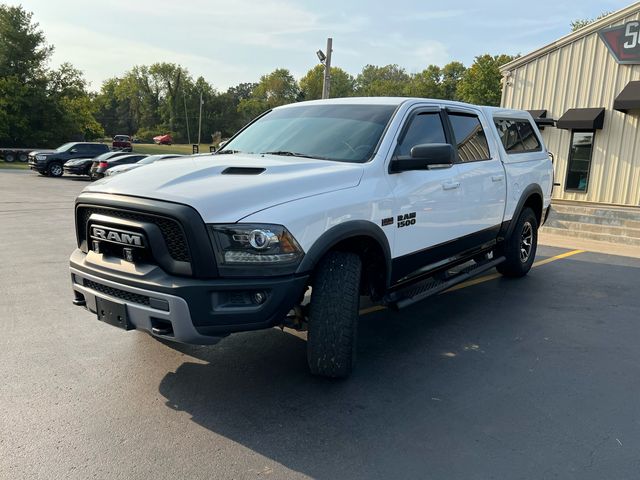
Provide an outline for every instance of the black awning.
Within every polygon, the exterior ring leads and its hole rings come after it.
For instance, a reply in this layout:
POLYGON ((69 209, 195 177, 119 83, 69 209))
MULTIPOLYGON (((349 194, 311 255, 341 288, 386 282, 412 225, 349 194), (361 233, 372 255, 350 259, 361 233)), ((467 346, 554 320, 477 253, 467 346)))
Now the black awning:
POLYGON ((539 110, 527 110, 531 115, 534 119, 534 120, 540 118, 546 118, 547 116, 547 111, 546 109, 543 109, 539 110))
POLYGON ((555 120, 551 118, 547 118, 547 109, 541 109, 539 110, 527 110, 528 113, 530 113, 539 129, 543 130, 545 126, 555 126, 555 120))
POLYGON ((556 126, 557 128, 570 130, 575 129, 594 130, 603 128, 605 111, 605 108, 580 108, 576 109, 568 109, 561 118, 557 120, 556 126))
POLYGON ((613 107, 616 110, 626 113, 630 110, 640 109, 640 81, 630 81, 615 99, 613 107))

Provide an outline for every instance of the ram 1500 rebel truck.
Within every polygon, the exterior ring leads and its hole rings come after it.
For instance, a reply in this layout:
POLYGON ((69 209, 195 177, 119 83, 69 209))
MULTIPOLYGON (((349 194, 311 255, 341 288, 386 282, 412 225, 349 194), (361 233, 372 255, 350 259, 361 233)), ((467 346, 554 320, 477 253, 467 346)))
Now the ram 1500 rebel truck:
POLYGON ((28 161, 30 169, 36 171, 42 175, 56 177, 62 176, 64 172, 63 166, 70 160, 79 158, 94 157, 109 152, 109 148, 106 144, 85 142, 70 142, 62 145, 52 152, 46 153, 38 151, 30 152, 28 161))
POLYGON ((505 276, 518 277, 528 273, 536 254, 538 229, 549 211, 553 166, 532 117, 526 112, 435 100, 398 98, 353 98, 297 103, 270 110, 239 131, 216 154, 187 157, 175 162, 159 162, 90 184, 77 199, 75 209, 77 248, 69 258, 75 304, 84 306, 104 322, 126 329, 140 329, 162 339, 194 344, 213 344, 231 333, 283 325, 308 331, 307 362, 312 374, 341 378, 350 374, 355 360, 358 317, 361 296, 400 309, 494 267, 505 276))

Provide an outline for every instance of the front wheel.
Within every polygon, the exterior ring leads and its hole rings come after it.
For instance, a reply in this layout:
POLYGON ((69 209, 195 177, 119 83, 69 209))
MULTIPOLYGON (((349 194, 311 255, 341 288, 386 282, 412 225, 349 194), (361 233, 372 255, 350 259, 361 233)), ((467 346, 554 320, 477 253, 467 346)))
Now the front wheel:
POLYGON ((531 268, 534 261, 537 249, 538 231, 538 222, 536 216, 531 208, 525 208, 521 213, 517 220, 513 231, 510 237, 505 241, 504 250, 505 261, 497 266, 497 270, 502 274, 508 277, 521 277, 527 274, 531 268))
POLYGON ((361 260, 357 254, 342 252, 330 252, 319 262, 314 279, 309 314, 307 352, 308 365, 312 374, 334 378, 343 378, 349 376, 355 364, 357 328, 359 313, 359 305, 361 270, 361 260))
POLYGON ((63 169, 62 165, 58 162, 53 162, 48 165, 47 171, 48 175, 52 177, 59 177, 63 175, 63 169))

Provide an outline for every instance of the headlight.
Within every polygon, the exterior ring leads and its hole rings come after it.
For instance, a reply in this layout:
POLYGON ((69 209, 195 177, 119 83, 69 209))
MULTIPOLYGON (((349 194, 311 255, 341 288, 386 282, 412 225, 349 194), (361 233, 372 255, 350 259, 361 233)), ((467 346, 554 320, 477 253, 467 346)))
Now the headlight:
POLYGON ((263 267, 273 267, 273 274, 280 274, 293 273, 305 253, 287 229, 279 225, 251 224, 231 224, 229 225, 209 225, 214 241, 216 256, 220 267, 228 267, 223 273, 233 274, 233 270, 238 270, 242 267, 252 267, 251 272, 260 275, 264 275, 263 267))
POLYGON ((36 159, 41 161, 46 159, 46 156, 42 154, 38 154, 37 156, 36 154, 36 159))

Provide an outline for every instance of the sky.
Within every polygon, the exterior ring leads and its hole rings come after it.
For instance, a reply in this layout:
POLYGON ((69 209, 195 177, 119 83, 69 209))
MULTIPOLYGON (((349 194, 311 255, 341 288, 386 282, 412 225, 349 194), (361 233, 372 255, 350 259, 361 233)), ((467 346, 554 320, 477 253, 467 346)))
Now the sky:
MULTIPOLYGON (((83 71, 92 91, 98 90, 105 79, 121 75, 133 66, 158 62, 174 62, 186 67, 195 78, 201 75, 219 91, 243 82, 253 82, 276 68, 287 68, 298 79, 318 63, 315 51, 325 49, 327 36, 333 38, 333 64, 356 76, 366 64, 383 65, 396 63, 411 73, 422 71, 429 64, 443 65, 455 59, 470 66, 475 56, 487 53, 526 54, 569 33, 571 21, 581 18, 592 18, 605 11, 614 11, 631 4, 629 0, 591 0, 519 2, 511 0, 458 1, 406 0, 325 0, 321 1, 299 0, 102 0, 22 0, 21 5, 33 14, 54 49, 52 68, 66 61, 83 71)), ((17 4, 12 0, 0 0, 4 3, 17 4)))

